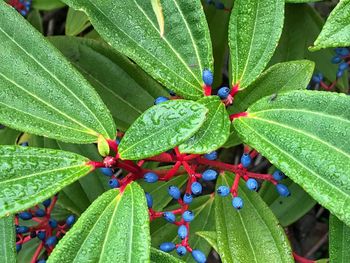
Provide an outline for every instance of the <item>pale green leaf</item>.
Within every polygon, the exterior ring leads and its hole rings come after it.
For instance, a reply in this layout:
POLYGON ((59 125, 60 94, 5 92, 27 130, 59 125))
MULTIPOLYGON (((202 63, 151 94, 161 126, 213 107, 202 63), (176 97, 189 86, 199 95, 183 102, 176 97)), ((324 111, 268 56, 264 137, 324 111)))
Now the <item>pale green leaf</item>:
POLYGON ((8 145, 15 144, 17 140, 20 135, 20 132, 9 128, 7 127, 5 127, 0 129, 0 145, 8 145))
POLYGON ((164 36, 164 17, 162 9, 162 5, 160 1, 161 0, 151 0, 152 7, 154 12, 156 15, 159 28, 161 38, 162 37, 164 36))
POLYGON ((157 249, 153 248, 151 248, 151 263, 179 263, 184 262, 179 259, 170 255, 169 253, 166 253, 157 249))
POLYGON ((1 262, 6 263, 15 263, 17 262, 16 257, 16 248, 15 250, 16 239, 14 223, 14 216, 8 216, 10 217, 5 217, 0 219, 0 254, 1 262))
POLYGON ((217 236, 215 231, 200 231, 196 233, 198 235, 204 239, 212 246, 215 251, 218 251, 217 240, 217 236))
POLYGON ((70 36, 74 36, 79 34, 91 25, 89 21, 89 19, 84 12, 75 10, 73 8, 69 8, 68 11, 66 20, 65 33, 66 35, 70 36))
POLYGON ((350 258, 350 226, 346 225, 335 216, 330 214, 329 225, 329 252, 330 262, 335 263, 347 263, 350 258))

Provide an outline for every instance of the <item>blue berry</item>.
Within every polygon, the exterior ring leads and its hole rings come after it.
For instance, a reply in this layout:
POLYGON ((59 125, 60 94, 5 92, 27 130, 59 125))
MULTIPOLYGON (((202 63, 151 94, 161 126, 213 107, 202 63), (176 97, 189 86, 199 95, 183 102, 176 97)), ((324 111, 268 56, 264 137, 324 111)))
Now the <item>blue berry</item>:
POLYGON ((41 203, 46 207, 50 206, 51 202, 51 199, 48 199, 43 202, 41 203))
POLYGON ((21 218, 23 220, 28 220, 32 219, 32 214, 29 212, 26 211, 22 212, 18 214, 19 218, 21 218))
POLYGON ((113 176, 113 174, 114 174, 112 169, 110 168, 108 168, 104 167, 99 170, 105 175, 109 177, 113 176))
POLYGON ((175 199, 179 199, 181 195, 181 193, 178 187, 171 185, 173 186, 169 186, 168 190, 168 194, 173 198, 175 199))
POLYGON ((157 105, 164 102, 168 101, 169 99, 165 97, 161 96, 157 98, 156 98, 154 102, 155 105, 157 105))
POLYGON ((343 76, 344 72, 344 71, 338 69, 337 74, 336 72, 336 77, 339 78, 341 78, 343 76))
POLYGON ((51 218, 50 217, 49 224, 51 228, 56 228, 58 225, 57 221, 55 219, 51 218))
POLYGON ((221 10, 225 8, 224 4, 221 2, 216 2, 215 6, 216 8, 221 10))
POLYGON ((188 210, 184 212, 182 216, 182 218, 185 220, 183 221, 190 222, 194 219, 194 213, 191 211, 188 210))
POLYGON ((286 197, 290 196, 290 192, 287 186, 283 184, 277 184, 276 187, 277 192, 281 195, 281 196, 286 197))
POLYGON ((339 64, 338 69, 343 71, 346 70, 349 66, 350 65, 346 62, 343 62, 339 64))
POLYGON ((185 247, 183 246, 178 246, 176 250, 176 251, 179 256, 184 256, 185 255, 187 251, 185 247))
POLYGON ((46 213, 43 209, 37 209, 35 212, 35 216, 39 217, 43 217, 47 214, 46 213))
POLYGON ((183 239, 187 237, 188 233, 188 231, 185 225, 181 225, 178 229, 178 235, 180 239, 183 239))
POLYGON ((272 175, 275 180, 279 181, 284 179, 285 178, 285 174, 279 170, 276 170, 272 175))
POLYGON ((148 183, 154 183, 158 181, 158 175, 152 172, 148 172, 144 174, 144 180, 148 183))
POLYGON ((251 178, 247 180, 246 185, 248 189, 253 191, 257 191, 259 186, 257 181, 255 179, 251 178))
POLYGON ((219 186, 217 190, 217 192, 220 196, 224 197, 228 195, 229 195, 230 191, 229 187, 225 186, 219 186))
POLYGON ((221 87, 218 91, 218 96, 222 99, 226 99, 230 93, 230 89, 227 87, 221 87))
POLYGON ((21 234, 23 234, 29 232, 29 228, 26 226, 17 226, 16 229, 16 233, 21 234))
POLYGON ((350 54, 350 51, 346 48, 336 48, 335 50, 336 54, 337 54, 341 56, 346 56, 350 54))
POLYGON ((206 257, 204 253, 199 250, 193 250, 192 252, 192 256, 194 260, 198 263, 205 263, 206 261, 206 257))
POLYGON ((191 190, 194 195, 198 195, 202 193, 202 185, 198 182, 193 182, 191 186, 191 190))
POLYGON ((75 216, 73 215, 71 215, 66 218, 66 223, 68 226, 72 226, 74 224, 75 220, 75 216))
POLYGON ((46 260, 42 259, 38 261, 36 262, 38 263, 46 263, 46 260))
POLYGON ((163 216, 169 223, 174 223, 176 219, 175 214, 174 214, 171 212, 165 212, 164 211, 163 216))
POLYGON ((22 244, 16 244, 16 252, 19 252, 21 249, 22 248, 22 244))
POLYGON ((37 236, 40 240, 44 240, 46 235, 46 232, 44 231, 38 231, 37 236))
POLYGON ((24 142, 20 144, 21 146, 25 147, 29 146, 29 143, 28 142, 24 142))
POLYGON ((342 58, 337 55, 333 57, 332 57, 331 61, 333 64, 337 64, 341 62, 342 60, 342 58))
POLYGON ((213 78, 214 80, 213 73, 208 69, 204 69, 206 70, 203 70, 202 78, 205 85, 207 86, 211 86, 213 83, 213 78))
POLYGON ((56 245, 57 243, 57 237, 55 236, 51 236, 47 238, 45 244, 47 246, 52 247, 56 245))
POLYGON ((176 96, 176 93, 174 91, 170 90, 168 91, 171 97, 172 96, 176 96))
POLYGON ((312 81, 316 83, 320 83, 323 79, 323 77, 322 73, 316 73, 318 74, 314 74, 312 78, 312 81))
POLYGON ((217 177, 217 173, 216 171, 211 169, 209 169, 205 170, 202 174, 202 179, 206 181, 211 181, 216 179, 217 177))
POLYGON ((214 4, 214 1, 212 0, 206 0, 206 3, 209 4, 207 5, 214 4))
POLYGON ((189 204, 192 203, 193 199, 193 196, 191 194, 187 193, 186 192, 183 198, 183 200, 185 204, 189 204))
POLYGON ((146 192, 145 195, 146 195, 146 199, 148 208, 152 208, 153 204, 153 198, 150 194, 146 192))
POLYGON ((205 158, 209 160, 216 160, 218 156, 216 151, 212 151, 212 152, 205 154, 204 157, 205 158))
POLYGON ((119 183, 117 179, 115 178, 111 178, 113 179, 109 180, 109 186, 112 188, 118 188, 119 187, 119 183))
POLYGON ((235 209, 240 210, 243 206, 243 200, 239 197, 234 197, 232 200, 232 204, 235 209))
POLYGON ((250 166, 251 162, 251 158, 249 154, 250 153, 244 153, 241 158, 241 163, 243 167, 248 168, 246 167, 250 166))
POLYGON ((175 248, 176 247, 174 243, 170 242, 165 242, 161 244, 160 244, 159 248, 161 248, 159 249, 165 252, 170 252, 174 250, 175 248))

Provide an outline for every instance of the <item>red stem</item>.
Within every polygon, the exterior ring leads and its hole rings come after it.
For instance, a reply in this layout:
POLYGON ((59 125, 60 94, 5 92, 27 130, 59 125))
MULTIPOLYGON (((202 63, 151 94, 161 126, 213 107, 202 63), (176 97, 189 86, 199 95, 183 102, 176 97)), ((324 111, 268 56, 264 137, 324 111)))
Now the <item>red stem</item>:
POLYGON ((293 251, 293 256, 296 261, 300 263, 314 263, 317 261, 310 260, 305 258, 298 255, 294 252, 293 251))
POLYGON ((35 252, 30 262, 31 263, 36 263, 39 256, 42 248, 43 248, 43 242, 40 242, 40 243, 35 252))
POLYGON ((239 167, 239 165, 234 165, 225 163, 218 161, 210 160, 203 158, 200 158, 196 159, 199 164, 201 164, 206 165, 218 168, 222 170, 234 172, 235 173, 241 170, 239 167))
POLYGON ((248 113, 246 112, 239 112, 241 113, 231 114, 229 117, 231 121, 232 121, 237 118, 248 116, 248 113))

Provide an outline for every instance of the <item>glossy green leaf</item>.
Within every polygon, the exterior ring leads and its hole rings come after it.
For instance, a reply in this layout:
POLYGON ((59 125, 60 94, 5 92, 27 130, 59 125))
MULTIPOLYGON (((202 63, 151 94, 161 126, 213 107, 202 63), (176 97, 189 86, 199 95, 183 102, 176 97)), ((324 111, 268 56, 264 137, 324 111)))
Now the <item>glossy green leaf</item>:
POLYGON ((350 133, 350 97, 343 94, 313 91, 295 91, 278 95, 273 101, 269 96, 261 99, 248 109, 248 116, 236 119, 234 125, 245 143, 249 144, 269 160, 273 164, 284 172, 291 179, 297 183, 317 201, 328 209, 342 220, 350 224, 350 145, 349 137, 350 133))
POLYGON ((297 3, 295 4, 303 3, 318 2, 323 0, 285 0, 286 3, 297 3))
POLYGON ((138 0, 133 1, 127 0, 116 1, 112 0, 88 0, 63 0, 73 8, 86 12, 95 29, 110 45, 120 52, 129 57, 148 73, 168 88, 188 99, 198 99, 204 95, 202 87, 202 72, 204 68, 212 68, 212 53, 209 33, 203 10, 199 1, 181 1, 177 0, 161 1, 163 13, 165 20, 164 36, 161 38, 157 19, 150 1, 138 0))
POLYGON ((49 11, 55 9, 60 8, 65 6, 66 5, 59 0, 33 0, 32 2, 33 8, 40 10, 49 11))
POLYGON ((43 23, 42 18, 40 12, 36 9, 32 9, 34 10, 31 10, 27 17, 27 19, 32 25, 35 28, 41 33, 43 34, 44 29, 43 28, 43 23))
POLYGON ((152 7, 157 19, 158 24, 160 33, 160 36, 163 37, 164 35, 164 17, 162 9, 162 5, 160 1, 161 0, 151 0, 152 7))
POLYGON ((12 216, 8 216, 10 217, 5 217, 0 219, 0 254, 1 262, 6 263, 15 263, 17 262, 16 257, 16 248, 15 250, 16 239, 14 223, 14 217, 12 216))
POLYGON ((183 100, 172 100, 154 106, 149 109, 140 116, 131 126, 126 132, 119 146, 119 154, 122 159, 135 160, 142 159, 159 154, 173 148, 190 138, 201 126, 204 122, 208 111, 206 107, 196 102, 183 100))
POLYGON ((88 143, 97 141, 97 137, 100 133, 106 138, 114 138, 116 130, 114 123, 107 109, 95 91, 85 79, 68 63, 60 53, 47 42, 42 35, 29 25, 21 15, 1 0, 0 5, 0 43, 0 60, 4 62, 0 66, 0 84, 2 88, 0 92, 0 123, 10 127, 30 133, 74 143, 88 143), (16 74, 14 74, 13 65, 16 65, 16 74))
POLYGON ((17 254, 17 263, 28 263, 28 259, 31 259, 40 243, 38 238, 34 238, 36 239, 31 239, 31 240, 25 243, 20 252, 20 253, 17 254))
POLYGON ((7 127, 3 127, 5 128, 0 129, 0 145, 8 145, 15 144, 17 140, 20 135, 20 132, 9 128, 7 127))
POLYGON ((79 34, 91 25, 89 21, 89 19, 84 12, 75 10, 73 8, 69 8, 68 11, 66 20, 65 33, 66 35, 70 36, 74 36, 79 34))
POLYGON ((166 253, 157 249, 153 248, 151 248, 151 263, 179 263, 184 262, 179 259, 170 255, 169 253, 166 253))
POLYGON ((334 47, 343 47, 350 46, 350 0, 340 0, 340 1, 330 14, 320 34, 314 43, 314 46, 310 47, 310 50, 315 51, 323 48, 334 47))
POLYGON ((346 225, 335 216, 330 214, 329 225, 329 252, 330 262, 339 263, 345 263, 349 260, 350 256, 350 227, 346 225))
POLYGON ((137 183, 132 183, 127 186, 124 192, 120 194, 117 190, 112 189, 100 196, 84 213, 78 220, 71 229, 58 244, 49 258, 48 263, 61 262, 145 262, 149 262, 150 252, 149 216, 144 192, 137 183))
MULTIPOLYGON (((278 222, 271 211, 263 201, 258 194, 247 189, 245 185, 241 183, 239 189, 239 196, 244 200, 244 207, 239 211, 235 210, 232 205, 232 196, 222 197, 218 195, 215 196, 215 212, 218 252, 221 259, 224 263, 231 262, 294 262, 288 240, 283 230, 278 224, 278 222)), ((231 186, 233 182, 233 174, 221 174, 217 181, 217 185, 222 185, 231 186)))
POLYGON ((196 233, 198 235, 204 239, 212 246, 215 251, 217 251, 219 250, 217 244, 217 236, 215 231, 200 231, 196 233))
POLYGON ((66 37, 59 36, 49 38, 51 42, 63 53, 94 87, 110 110, 118 129, 126 130, 143 112, 153 105, 155 97, 168 95, 160 85, 136 65, 127 58, 111 49, 108 45, 94 40, 84 38, 66 37))
MULTIPOLYGON (((242 112, 246 110, 251 105, 263 97, 275 94, 281 92, 285 92, 294 90, 305 89, 311 78, 314 68, 314 63, 306 60, 301 60, 299 61, 293 61, 275 64, 265 71, 261 76, 245 89, 235 95, 234 106, 227 108, 230 114, 242 112)), ((230 136, 225 145, 225 147, 231 147, 242 143, 237 133, 232 127, 230 136)))
POLYGON ((207 118, 199 130, 188 140, 184 143, 179 146, 180 152, 184 153, 201 154, 208 153, 217 149, 221 147, 226 141, 229 135, 230 127, 230 122, 228 114, 225 106, 219 98, 218 96, 210 96, 201 99, 197 102, 205 106, 208 110, 207 118))
POLYGON ((245 88, 256 79, 263 70, 271 58, 276 47, 282 31, 284 15, 284 0, 267 0, 263 1, 257 0, 235 0, 234 5, 233 12, 230 19, 229 32, 229 42, 231 58, 232 76, 234 84, 238 84, 241 89, 245 88))
POLYGON ((0 217, 10 213, 21 211, 34 205, 52 196, 64 187, 74 182, 91 171, 93 167, 87 164, 88 159, 79 155, 68 152, 46 149, 42 149, 29 147, 13 146, 0 146, 0 217))

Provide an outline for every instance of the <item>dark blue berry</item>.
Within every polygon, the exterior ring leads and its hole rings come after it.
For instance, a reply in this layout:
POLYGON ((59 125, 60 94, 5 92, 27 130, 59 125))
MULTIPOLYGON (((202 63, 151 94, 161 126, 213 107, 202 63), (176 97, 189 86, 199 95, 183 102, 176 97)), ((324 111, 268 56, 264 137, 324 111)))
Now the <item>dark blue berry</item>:
POLYGON ((208 181, 215 180, 217 177, 217 173, 216 171, 211 169, 209 169, 205 170, 202 174, 202 178, 203 180, 208 181))
POLYGON ((146 195, 146 199, 148 208, 152 208, 153 204, 153 198, 150 194, 146 192, 145 195, 146 195))
POLYGON ((46 207, 50 206, 51 202, 51 199, 48 199, 43 202, 41 203, 46 207))
POLYGON ((191 186, 191 191, 194 195, 198 195, 202 193, 202 185, 198 182, 193 182, 191 186))
POLYGON ((57 221, 55 219, 51 218, 50 217, 49 224, 51 228, 56 228, 58 225, 57 221))
POLYGON ((246 168, 250 166, 251 162, 251 158, 249 154, 250 153, 244 153, 241 158, 241 162, 242 166, 246 168))
POLYGON ((339 64, 338 69, 343 71, 346 70, 349 66, 350 65, 346 62, 343 62, 339 64))
POLYGON ((204 253, 199 250, 193 250, 192 252, 192 256, 194 260, 198 263, 205 263, 206 261, 206 257, 204 253))
POLYGON ((185 193, 185 194, 183 198, 184 203, 188 204, 192 203, 193 199, 193 196, 190 194, 189 193, 185 193))
POLYGON ((157 98, 156 98, 154 102, 155 105, 157 105, 164 102, 168 101, 169 99, 165 97, 161 96, 157 98))
POLYGON ((276 187, 277 192, 281 195, 281 196, 286 197, 290 196, 290 192, 287 186, 283 184, 277 184, 276 187))
POLYGON ((205 85, 210 86, 213 84, 213 73, 208 69, 204 69, 206 70, 203 70, 202 78, 205 85))
POLYGON ((174 91, 170 90, 168 91, 171 97, 172 96, 176 96, 176 93, 174 91))
POLYGON ((336 74, 337 79, 338 78, 341 78, 343 76, 344 72, 345 71, 339 70, 338 70, 336 74))
POLYGON ((113 179, 109 180, 109 186, 112 188, 118 188, 119 187, 119 183, 117 179, 115 178, 111 178, 113 179))
POLYGON ((185 225, 181 225, 178 229, 178 235, 180 239, 183 239, 187 237, 188 233, 188 231, 185 225))
POLYGON ((221 87, 218 91, 218 96, 222 99, 227 99, 227 98, 230 93, 230 89, 227 87, 221 87))
POLYGON ((165 252, 170 252, 174 250, 175 248, 176 247, 174 243, 170 242, 165 242, 161 244, 160 244, 159 248, 161 248, 159 249, 165 252))
POLYGON ((207 5, 214 4, 214 1, 212 0, 206 0, 206 3, 209 4, 207 5))
POLYGON ((66 223, 68 226, 72 226, 75 222, 75 216, 73 215, 71 215, 66 218, 66 223))
POLYGON ((46 235, 46 232, 44 231, 38 231, 37 236, 40 240, 44 240, 46 235))
POLYGON ((29 143, 28 142, 24 142, 20 144, 21 146, 25 147, 29 146, 29 143))
POLYGON ((32 238, 35 238, 37 235, 35 231, 32 231, 30 234, 31 239, 32 238))
POLYGON ((39 217, 43 217, 47 214, 46 213, 43 209, 37 209, 35 212, 35 216, 39 217))
POLYGON ((181 195, 181 193, 178 187, 171 185, 173 186, 169 186, 168 190, 168 194, 173 198, 175 199, 179 199, 181 195))
POLYGON ((175 213, 174 215, 172 212, 165 212, 164 211, 163 216, 169 223, 174 223, 176 219, 175 213))
POLYGON ((51 236, 47 238, 45 244, 47 246, 52 247, 56 245, 57 243, 57 237, 55 236, 51 236))
POLYGON ((312 81, 315 83, 320 83, 323 79, 323 74, 321 73, 316 73, 318 74, 314 74, 312 78, 312 81))
POLYGON ((21 249, 22 248, 22 244, 16 244, 16 252, 19 252, 21 249))
POLYGON ((209 153, 208 153, 204 155, 204 159, 205 158, 209 160, 216 160, 218 156, 216 151, 214 151, 209 153))
POLYGON ((182 218, 185 220, 183 221, 190 222, 194 219, 194 213, 191 211, 188 210, 184 212, 182 216, 182 218))
POLYGON ((180 256, 184 256, 185 255, 187 251, 185 247, 183 246, 178 246, 176 249, 177 254, 180 256))
POLYGON ((42 259, 38 261, 36 262, 38 263, 46 263, 46 260, 42 259))
POLYGON ((272 175, 275 180, 279 181, 284 179, 285 178, 285 174, 279 170, 276 170, 272 175))
POLYGON ((22 212, 18 214, 19 218, 21 218, 23 220, 28 220, 32 219, 32 214, 29 212, 26 211, 22 212))
POLYGON ((224 4, 221 2, 216 2, 215 6, 216 8, 221 10, 225 8, 224 4))
POLYGON ((26 226, 17 226, 16 229, 16 233, 21 234, 23 234, 29 232, 29 228, 26 226))
POLYGON ((113 174, 114 174, 112 169, 110 168, 108 168, 104 167, 99 170, 105 175, 109 177, 113 176, 113 174))
POLYGON ((255 179, 251 178, 247 180, 246 185, 248 189, 253 191, 257 191, 259 186, 257 181, 255 179))
POLYGON ((144 174, 144 178, 145 182, 150 183, 154 183, 158 181, 158 175, 152 172, 148 172, 144 174))
POLYGON ((225 186, 219 186, 217 190, 217 192, 220 196, 224 197, 228 195, 229 195, 230 191, 229 187, 225 186))
POLYGON ((243 206, 243 200, 239 197, 234 197, 232 200, 232 204, 235 209, 240 210, 243 206))
POLYGON ((341 62, 342 60, 342 58, 337 55, 333 57, 332 57, 331 61, 333 64, 337 64, 341 62))
POLYGON ((336 54, 337 54, 341 56, 346 56, 350 54, 350 51, 346 48, 336 48, 335 50, 336 54))

